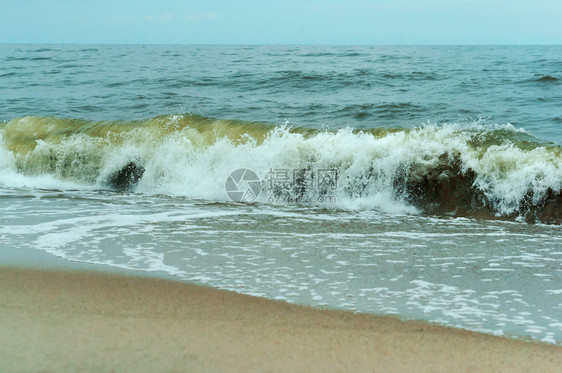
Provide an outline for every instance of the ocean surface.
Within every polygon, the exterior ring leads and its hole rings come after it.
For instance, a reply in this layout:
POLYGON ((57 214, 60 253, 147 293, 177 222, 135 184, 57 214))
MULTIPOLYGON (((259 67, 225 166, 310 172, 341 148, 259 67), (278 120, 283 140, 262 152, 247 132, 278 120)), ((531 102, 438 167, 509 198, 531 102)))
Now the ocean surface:
POLYGON ((150 272, 223 289, 319 307, 392 315, 502 335, 562 344, 562 46, 446 46, 440 47, 346 46, 6 45, 0 45, 0 251, 37 250, 66 260, 150 272))

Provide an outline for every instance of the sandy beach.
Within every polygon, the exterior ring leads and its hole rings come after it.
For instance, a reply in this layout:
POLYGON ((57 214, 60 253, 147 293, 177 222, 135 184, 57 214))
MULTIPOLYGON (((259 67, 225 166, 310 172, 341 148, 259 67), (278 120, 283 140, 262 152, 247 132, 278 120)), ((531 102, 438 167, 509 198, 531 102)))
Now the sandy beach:
POLYGON ((404 322, 394 318, 313 309, 229 292, 164 280, 110 274, 2 268, 0 274, 0 370, 4 372, 57 371, 136 371, 188 371, 192 372, 251 371, 529 371, 555 372, 562 366, 562 347, 497 337, 463 330, 436 326, 420 322, 404 322))

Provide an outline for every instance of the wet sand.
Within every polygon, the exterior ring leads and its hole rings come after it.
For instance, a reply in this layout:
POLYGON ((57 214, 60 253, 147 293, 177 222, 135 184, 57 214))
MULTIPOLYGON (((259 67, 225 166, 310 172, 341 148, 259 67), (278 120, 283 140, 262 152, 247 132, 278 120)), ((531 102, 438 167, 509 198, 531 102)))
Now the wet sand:
POLYGON ((562 347, 498 337, 419 322, 404 322, 394 318, 314 309, 177 282, 148 278, 84 272, 49 271, 2 268, 0 272, 0 371, 94 371, 138 372, 149 371, 231 372, 259 371, 492 371, 558 371, 562 365, 562 347))

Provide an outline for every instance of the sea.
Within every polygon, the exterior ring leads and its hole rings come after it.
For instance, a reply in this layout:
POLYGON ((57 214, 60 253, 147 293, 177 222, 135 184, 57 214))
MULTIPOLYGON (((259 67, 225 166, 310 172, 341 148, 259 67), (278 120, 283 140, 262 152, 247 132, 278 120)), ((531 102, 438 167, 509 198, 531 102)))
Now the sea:
POLYGON ((20 45, 0 44, 0 251, 14 254, 33 251, 61 261, 134 271, 313 307, 395 316, 516 338, 562 344, 562 46, 274 46, 138 45, 20 45))

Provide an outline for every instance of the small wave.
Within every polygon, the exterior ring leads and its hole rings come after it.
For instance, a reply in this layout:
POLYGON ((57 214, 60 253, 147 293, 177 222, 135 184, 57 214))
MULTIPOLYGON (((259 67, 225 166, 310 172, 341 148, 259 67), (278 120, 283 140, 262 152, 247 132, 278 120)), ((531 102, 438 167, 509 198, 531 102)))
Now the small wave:
POLYGON ((400 113, 405 111, 409 111, 420 112, 425 110, 422 106, 409 102, 403 102, 401 103, 388 103, 377 105, 377 109, 383 112, 394 113, 400 113))
POLYGON ((534 80, 534 81, 539 82, 555 82, 559 80, 559 79, 550 75, 546 75, 539 78, 534 80))
POLYGON ((28 58, 28 60, 35 61, 39 61, 50 60, 54 57, 50 57, 42 56, 40 57, 36 57, 28 58))
POLYGON ((397 79, 418 80, 422 81, 425 80, 429 81, 433 80, 437 80, 440 78, 437 74, 430 72, 421 72, 416 71, 408 73, 404 72, 382 73, 382 77, 386 79, 397 79))
POLYGON ((357 52, 349 52, 341 54, 341 56, 350 57, 364 56, 365 54, 357 52))
POLYGON ((307 72, 296 70, 288 70, 284 71, 277 72, 277 77, 280 81, 287 80, 320 80, 330 78, 325 75, 316 73, 307 72))
POLYGON ((288 70, 281 70, 265 75, 257 75, 249 71, 239 71, 231 75, 228 79, 220 81, 212 78, 207 84, 203 81, 193 82, 189 84, 202 85, 242 86, 245 89, 252 87, 284 89, 317 89, 318 84, 329 84, 329 88, 340 87, 348 87, 351 80, 358 84, 365 83, 357 77, 365 74, 354 71, 345 73, 332 71, 326 71, 322 72, 314 71, 288 70))
POLYGON ((92 67, 92 65, 86 64, 69 63, 65 63, 61 65, 56 66, 59 68, 68 69, 83 68, 87 68, 92 67))
POLYGON ((124 86, 130 84, 128 81, 122 81, 118 82, 115 82, 107 83, 106 82, 105 87, 110 88, 115 88, 124 86))
POLYGON ((94 112, 103 110, 103 108, 98 106, 92 105, 83 105, 75 107, 71 109, 70 110, 70 111, 79 113, 84 112, 94 112))
POLYGON ((422 106, 408 102, 401 103, 384 103, 380 104, 366 103, 358 105, 348 105, 336 113, 344 117, 352 116, 357 119, 365 119, 370 117, 385 118, 387 119, 392 118, 400 119, 413 118, 427 109, 422 106))
POLYGON ((307 53, 300 55, 303 57, 352 57, 365 56, 365 54, 363 53, 351 51, 345 51, 341 52, 315 52, 307 53))
POLYGON ((29 57, 17 57, 9 56, 5 58, 5 61, 11 62, 14 61, 26 61, 30 59, 29 57))

